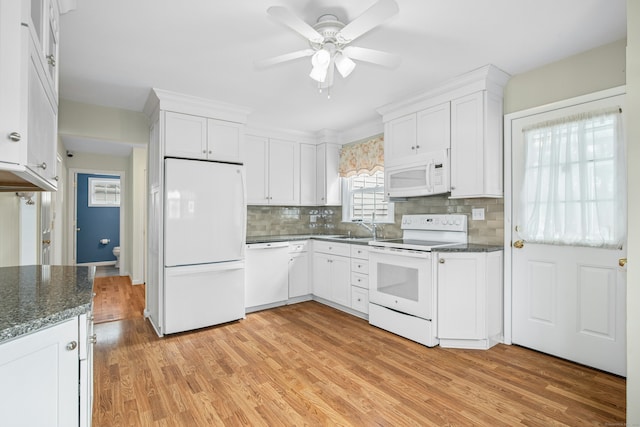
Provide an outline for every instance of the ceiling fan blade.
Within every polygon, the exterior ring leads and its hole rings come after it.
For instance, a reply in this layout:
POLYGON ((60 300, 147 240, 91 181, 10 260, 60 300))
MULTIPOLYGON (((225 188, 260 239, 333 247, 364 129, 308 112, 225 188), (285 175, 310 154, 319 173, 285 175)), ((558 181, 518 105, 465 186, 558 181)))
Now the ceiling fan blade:
POLYGON ((320 34, 311 26, 294 14, 287 8, 280 6, 272 6, 267 9, 267 13, 285 25, 289 27, 314 43, 323 43, 324 37, 320 34))
POLYGON ((395 68, 401 63, 401 57, 397 55, 377 50, 353 46, 349 46, 343 49, 343 54, 353 59, 376 64, 391 68, 395 68))
POLYGON ((394 0, 379 0, 379 1, 354 20, 345 26, 336 36, 337 39, 343 41, 344 43, 348 43, 377 26, 392 16, 399 12, 399 8, 397 4, 394 0))
POLYGON ((312 56, 316 52, 312 49, 306 49, 297 51, 277 56, 254 61, 254 66, 260 69, 269 67, 276 64, 300 58, 312 56))

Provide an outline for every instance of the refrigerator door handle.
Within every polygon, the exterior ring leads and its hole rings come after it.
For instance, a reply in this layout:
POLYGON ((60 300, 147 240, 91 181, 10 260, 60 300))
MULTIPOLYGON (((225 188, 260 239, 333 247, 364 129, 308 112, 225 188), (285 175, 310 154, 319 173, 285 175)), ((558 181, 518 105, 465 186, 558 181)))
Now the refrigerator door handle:
POLYGON ((183 266, 175 266, 171 267, 167 266, 165 270, 166 274, 172 276, 188 275, 211 272, 231 270, 238 270, 244 268, 244 261, 232 261, 230 262, 224 262, 208 264, 203 264, 183 266))
POLYGON ((246 242, 246 221, 247 211, 246 186, 245 182, 244 169, 240 168, 238 171, 240 175, 242 192, 242 197, 244 209, 242 209, 243 218, 241 223, 243 224, 242 231, 242 236, 240 240, 240 253, 244 258, 245 252, 244 254, 246 242))

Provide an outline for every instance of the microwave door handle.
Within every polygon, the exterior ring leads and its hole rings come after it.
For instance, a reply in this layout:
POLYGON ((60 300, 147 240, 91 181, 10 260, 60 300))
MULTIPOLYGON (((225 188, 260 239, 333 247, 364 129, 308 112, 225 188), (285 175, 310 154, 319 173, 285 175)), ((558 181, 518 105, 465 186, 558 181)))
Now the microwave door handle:
POLYGON ((433 192, 432 182, 433 166, 433 160, 430 160, 427 166, 426 171, 426 178, 427 188, 429 192, 433 192))

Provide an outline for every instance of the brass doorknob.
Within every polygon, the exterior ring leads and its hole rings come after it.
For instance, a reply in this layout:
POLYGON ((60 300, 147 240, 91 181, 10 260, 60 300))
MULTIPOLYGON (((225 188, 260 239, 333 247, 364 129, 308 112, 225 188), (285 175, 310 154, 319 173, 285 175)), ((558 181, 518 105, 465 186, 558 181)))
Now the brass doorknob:
POLYGON ((619 261, 619 265, 620 267, 624 267, 625 266, 627 262, 627 258, 620 258, 619 261))
POLYGON ((522 240, 517 240, 517 241, 513 243, 513 247, 520 249, 521 248, 524 246, 524 241, 522 240))

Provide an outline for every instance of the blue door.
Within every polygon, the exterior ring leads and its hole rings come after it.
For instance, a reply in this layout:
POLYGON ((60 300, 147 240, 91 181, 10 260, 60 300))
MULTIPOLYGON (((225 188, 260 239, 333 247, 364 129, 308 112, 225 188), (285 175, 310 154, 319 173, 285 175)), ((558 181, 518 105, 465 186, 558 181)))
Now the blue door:
POLYGON ((120 226, 120 176, 107 175, 87 174, 77 173, 76 200, 76 263, 116 262, 116 258, 113 254, 113 248, 119 246, 120 226))

